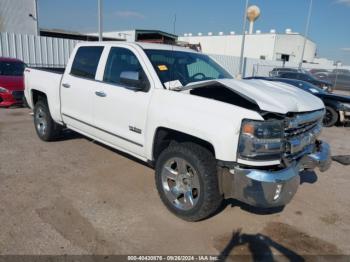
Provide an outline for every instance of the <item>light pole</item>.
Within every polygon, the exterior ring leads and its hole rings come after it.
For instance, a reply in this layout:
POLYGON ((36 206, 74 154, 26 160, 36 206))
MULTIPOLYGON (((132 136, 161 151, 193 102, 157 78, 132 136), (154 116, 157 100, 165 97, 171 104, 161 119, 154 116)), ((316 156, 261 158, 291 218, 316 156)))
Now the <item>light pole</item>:
POLYGON ((244 12, 243 19, 242 39, 241 48, 240 60, 239 67, 239 73, 238 78, 242 78, 243 72, 243 65, 244 47, 245 43, 246 29, 246 14, 249 3, 249 0, 246 0, 244 12))
POLYGON ((39 20, 38 11, 38 2, 39 1, 35 0, 35 11, 36 21, 36 25, 37 35, 40 36, 39 20))
POLYGON ((301 59, 299 65, 299 69, 303 68, 302 67, 303 62, 304 58, 305 51, 307 40, 309 29, 311 17, 313 2, 313 0, 310 0, 309 8, 308 13, 306 24, 305 31, 303 47, 302 52, 301 59))
POLYGON ((99 41, 103 41, 103 27, 102 16, 103 18, 102 11, 103 7, 102 4, 102 0, 98 0, 98 29, 99 41))

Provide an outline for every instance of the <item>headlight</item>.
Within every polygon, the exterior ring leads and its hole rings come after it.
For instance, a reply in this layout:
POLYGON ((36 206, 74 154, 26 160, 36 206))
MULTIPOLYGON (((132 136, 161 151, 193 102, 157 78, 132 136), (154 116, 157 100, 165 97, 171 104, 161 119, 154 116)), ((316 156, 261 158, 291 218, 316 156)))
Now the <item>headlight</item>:
POLYGON ((350 103, 342 103, 342 105, 344 109, 345 110, 350 111, 350 103))
POLYGON ((265 121, 243 120, 239 142, 238 155, 239 159, 268 161, 271 160, 279 160, 282 156, 283 149, 284 143, 283 144, 284 127, 283 122, 275 120, 269 121, 265 121))
POLYGON ((0 93, 8 93, 9 92, 6 88, 2 87, 0 87, 0 93))

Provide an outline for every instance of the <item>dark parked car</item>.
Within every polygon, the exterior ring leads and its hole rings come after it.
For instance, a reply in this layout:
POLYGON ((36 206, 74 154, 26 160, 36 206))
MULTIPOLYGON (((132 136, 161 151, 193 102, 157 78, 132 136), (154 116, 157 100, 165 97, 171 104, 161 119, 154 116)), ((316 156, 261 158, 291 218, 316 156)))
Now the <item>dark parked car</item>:
POLYGON ((278 68, 273 68, 273 70, 269 72, 270 77, 277 77, 281 75, 279 74, 292 72, 296 73, 300 72, 301 73, 305 73, 306 71, 302 69, 295 68, 283 67, 276 67, 278 68))
POLYGON ((309 73, 291 72, 287 72, 289 73, 282 73, 278 76, 281 78, 286 78, 291 79, 300 80, 308 82, 325 90, 329 92, 332 92, 333 90, 333 86, 332 82, 325 80, 318 79, 309 73))
POLYGON ((314 69, 310 70, 311 75, 312 74, 317 78, 321 80, 324 80, 332 83, 335 88, 339 90, 350 90, 350 70, 344 69, 335 69, 331 71, 320 69, 314 69))
POLYGON ((331 71, 324 69, 310 69, 309 72, 310 73, 314 76, 318 78, 323 79, 326 77, 328 77, 328 76, 331 72, 331 71))
POLYGON ((337 123, 344 123, 350 121, 350 96, 332 94, 327 92, 320 88, 308 82, 303 81, 299 80, 280 78, 262 77, 252 77, 244 79, 258 79, 272 81, 276 81, 286 83, 297 87, 302 89, 307 92, 311 93, 320 98, 324 103, 326 107, 326 113, 324 118, 323 123, 325 127, 329 127, 334 125, 337 123))

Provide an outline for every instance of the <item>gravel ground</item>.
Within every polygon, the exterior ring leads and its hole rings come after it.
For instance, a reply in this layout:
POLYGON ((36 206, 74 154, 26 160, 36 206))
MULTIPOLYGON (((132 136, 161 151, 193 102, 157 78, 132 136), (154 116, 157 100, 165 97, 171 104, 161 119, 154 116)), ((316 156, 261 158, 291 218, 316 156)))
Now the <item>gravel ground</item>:
MULTIPOLYGON (((0 254, 32 254, 36 255, 85 254, 225 254, 238 254, 255 255, 260 253, 271 254, 282 254, 288 257, 321 254, 350 254, 350 168, 334 161, 331 169, 325 173, 311 172, 302 174, 301 185, 293 201, 282 210, 260 210, 248 207, 235 201, 226 201, 221 211, 213 217, 204 221, 195 223, 184 222, 168 212, 159 199, 154 183, 154 171, 145 165, 123 154, 74 133, 67 134, 61 141, 46 143, 39 140, 35 133, 29 109, 0 109, 0 233, 0 254)), ((322 138, 331 144, 333 155, 350 155, 350 129, 342 126, 323 130, 322 138)))

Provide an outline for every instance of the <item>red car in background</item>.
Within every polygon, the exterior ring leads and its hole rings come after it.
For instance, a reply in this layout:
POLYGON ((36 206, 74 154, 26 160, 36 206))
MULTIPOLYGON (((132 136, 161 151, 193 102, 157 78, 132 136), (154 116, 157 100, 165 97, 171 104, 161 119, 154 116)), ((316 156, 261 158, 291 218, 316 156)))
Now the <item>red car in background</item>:
POLYGON ((12 58, 0 58, 0 107, 8 107, 14 105, 23 104, 24 90, 24 77, 23 75, 26 64, 20 60, 12 58))

